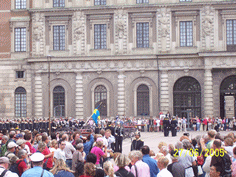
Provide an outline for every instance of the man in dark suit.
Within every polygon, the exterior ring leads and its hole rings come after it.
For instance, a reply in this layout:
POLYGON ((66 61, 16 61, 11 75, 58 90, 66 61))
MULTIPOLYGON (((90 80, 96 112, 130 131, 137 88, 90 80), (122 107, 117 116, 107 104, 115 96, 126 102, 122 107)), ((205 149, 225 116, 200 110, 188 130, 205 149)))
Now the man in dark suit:
POLYGON ((164 137, 165 135, 165 137, 169 136, 169 129, 170 125, 169 118, 167 117, 165 117, 163 121, 164 137))
POLYGON ((143 145, 144 145, 144 141, 140 139, 140 135, 141 137, 140 132, 136 132, 135 134, 135 138, 132 142, 131 147, 131 151, 134 150, 140 150, 143 145))
POLYGON ((119 152, 122 153, 122 149, 123 135, 124 131, 123 133, 123 129, 120 125, 120 122, 117 122, 117 126, 115 128, 115 152, 119 152))
POLYGON ((171 121, 171 127, 172 137, 175 136, 176 136, 177 132, 177 128, 178 122, 174 116, 171 121))

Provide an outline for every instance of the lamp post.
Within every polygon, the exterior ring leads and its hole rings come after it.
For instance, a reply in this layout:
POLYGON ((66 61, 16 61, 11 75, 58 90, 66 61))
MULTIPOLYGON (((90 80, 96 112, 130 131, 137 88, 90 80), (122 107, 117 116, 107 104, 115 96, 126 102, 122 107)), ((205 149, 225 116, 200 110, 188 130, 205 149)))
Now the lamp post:
POLYGON ((48 91, 49 105, 49 109, 48 107, 49 111, 48 113, 49 119, 49 135, 51 135, 51 106, 50 91, 50 65, 51 57, 53 56, 49 55, 47 56, 48 68, 48 87, 49 87, 48 91))

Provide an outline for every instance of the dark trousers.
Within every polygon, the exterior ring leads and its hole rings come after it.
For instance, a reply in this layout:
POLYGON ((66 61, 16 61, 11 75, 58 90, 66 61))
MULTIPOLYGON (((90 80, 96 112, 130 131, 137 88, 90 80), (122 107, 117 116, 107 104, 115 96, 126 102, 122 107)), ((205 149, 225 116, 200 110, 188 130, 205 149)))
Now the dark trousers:
POLYGON ((123 138, 116 138, 116 141, 115 146, 116 144, 115 152, 119 152, 122 153, 122 146, 123 138))
POLYGON ((169 136, 169 129, 168 128, 164 128, 164 134, 165 138, 167 136, 169 136))
POLYGON ((175 128, 171 128, 172 136, 176 136, 177 133, 177 129, 175 128))

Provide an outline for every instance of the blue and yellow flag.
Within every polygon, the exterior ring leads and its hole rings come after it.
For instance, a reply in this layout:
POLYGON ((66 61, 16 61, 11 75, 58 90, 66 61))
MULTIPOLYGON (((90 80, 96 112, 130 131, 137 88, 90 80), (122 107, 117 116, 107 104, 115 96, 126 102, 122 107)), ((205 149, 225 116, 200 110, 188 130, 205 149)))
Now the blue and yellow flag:
POLYGON ((93 112, 92 117, 93 119, 97 126, 97 120, 100 120, 100 113, 98 109, 96 108, 93 112))

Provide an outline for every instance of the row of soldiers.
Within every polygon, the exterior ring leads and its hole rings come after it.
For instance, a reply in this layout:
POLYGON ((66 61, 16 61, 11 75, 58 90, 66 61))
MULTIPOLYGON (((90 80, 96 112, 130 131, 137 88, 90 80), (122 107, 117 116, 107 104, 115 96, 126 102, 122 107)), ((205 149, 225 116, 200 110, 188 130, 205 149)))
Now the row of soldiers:
POLYGON ((171 129, 172 136, 176 136, 177 134, 178 119, 177 121, 175 117, 174 117, 171 119, 170 119, 167 117, 165 117, 163 121, 164 136, 166 137, 169 136, 169 132, 171 129))
MULTIPOLYGON (((33 130, 42 131, 48 131, 49 127, 49 120, 48 118, 32 119, 26 119, 22 118, 24 119, 0 119, 0 131, 6 130, 10 131, 12 128, 16 129, 25 130, 27 129, 33 131, 33 130)), ((70 119, 64 118, 66 119, 59 118, 61 119, 54 119, 54 117, 51 121, 51 127, 52 131, 56 131, 60 128, 71 127, 79 128, 83 126, 85 122, 82 120, 76 120, 70 119)))

